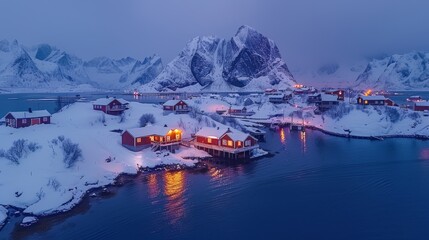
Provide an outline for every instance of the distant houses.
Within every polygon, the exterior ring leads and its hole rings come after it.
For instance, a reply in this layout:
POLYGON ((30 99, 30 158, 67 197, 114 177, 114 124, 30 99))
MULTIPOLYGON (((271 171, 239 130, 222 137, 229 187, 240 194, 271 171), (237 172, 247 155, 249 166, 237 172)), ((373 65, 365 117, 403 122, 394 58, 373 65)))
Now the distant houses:
POLYGON ((5 120, 6 126, 17 128, 27 127, 32 125, 45 124, 50 124, 51 120, 51 114, 46 110, 40 110, 34 111, 33 112, 31 108, 27 111, 17 112, 10 112, 6 114, 4 118, 5 120))
POLYGON ((357 99, 357 104, 362 105, 385 105, 386 99, 384 96, 380 95, 373 95, 367 96, 363 95, 359 95, 357 99))
POLYGON ((345 91, 341 89, 332 89, 334 90, 330 89, 332 90, 325 90, 325 94, 333 95, 337 96, 337 100, 342 101, 344 101, 345 95, 345 91))
POLYGON ((183 100, 169 100, 163 104, 163 108, 164 112, 172 112, 177 114, 184 113, 188 113, 190 110, 190 108, 187 102, 183 100))
POLYGON ((275 94, 269 95, 269 102, 276 104, 286 103, 287 102, 292 99, 292 93, 277 93, 279 94, 275 94))
POLYGON ((124 131, 122 134, 122 145, 127 148, 133 151, 139 151, 145 148, 150 147, 154 150, 159 150, 166 149, 171 151, 178 150, 179 146, 182 139, 182 130, 176 128, 172 128, 165 126, 145 126, 147 127, 129 129, 124 131))
POLYGON ((228 110, 228 114, 232 115, 243 116, 247 116, 250 114, 247 112, 247 108, 244 106, 230 106, 230 108, 228 110))
POLYGON ((242 132, 235 129, 225 128, 220 128, 204 127, 195 134, 194 146, 199 149, 205 151, 214 156, 220 157, 231 158, 247 158, 251 156, 252 150, 258 148, 258 143, 257 139, 250 135, 242 132))
POLYGON ((320 112, 326 111, 340 104, 339 103, 338 96, 336 95, 324 94, 320 94, 315 98, 317 99, 315 103, 318 108, 320 112))
POLYGON ((107 114, 112 115, 119 115, 123 113, 126 109, 128 109, 129 102, 121 98, 118 99, 113 97, 105 97, 107 98, 102 98, 98 99, 93 102, 93 109, 96 110, 101 111, 107 114))

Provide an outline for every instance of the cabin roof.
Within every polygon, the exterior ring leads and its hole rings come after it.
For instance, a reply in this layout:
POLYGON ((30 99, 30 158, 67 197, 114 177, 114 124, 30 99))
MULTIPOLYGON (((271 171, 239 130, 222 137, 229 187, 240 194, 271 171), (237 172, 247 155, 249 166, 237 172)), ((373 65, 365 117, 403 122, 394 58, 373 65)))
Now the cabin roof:
POLYGON ((124 105, 124 104, 128 104, 129 102, 121 98, 118 98, 110 97, 108 98, 100 98, 94 101, 93 104, 96 105, 107 105, 111 103, 112 101, 116 100, 120 102, 120 103, 124 105))
POLYGON ((235 110, 241 110, 245 109, 245 106, 231 106, 230 109, 235 110))
POLYGON ((386 98, 384 96, 380 95, 375 95, 367 96, 361 95, 359 96, 363 99, 361 100, 373 100, 377 101, 382 100, 386 100, 386 98))
POLYGON ((232 131, 225 134, 227 135, 234 141, 245 141, 245 139, 247 139, 250 135, 240 131, 237 130, 233 130, 235 131, 232 131))
POLYGON ((177 128, 165 127, 159 126, 155 126, 151 125, 153 126, 149 126, 138 128, 127 129, 126 131, 131 135, 134 137, 138 137, 154 135, 162 136, 166 136, 170 130, 174 130, 177 128))
POLYGON ((30 112, 26 111, 18 112, 10 112, 7 114, 6 114, 4 118, 9 114, 10 114, 16 119, 30 118, 47 117, 49 116, 50 118, 51 114, 46 110, 37 110, 30 112))
POLYGON ((338 101, 338 96, 334 95, 326 94, 321 94, 321 101, 328 102, 338 101))
POLYGON ((198 136, 209 137, 219 138, 227 132, 228 130, 224 128, 217 128, 207 127, 203 127, 194 135, 198 136))
POLYGON ((183 101, 186 105, 187 103, 183 100, 169 100, 162 105, 164 106, 173 106, 177 105, 180 101, 183 101))
POLYGON ((429 101, 418 101, 420 102, 415 102, 415 106, 429 107, 429 101))
POLYGON ((198 131, 195 135, 198 136, 207 137, 211 137, 215 138, 220 139, 222 136, 227 135, 234 141, 245 141, 250 135, 248 134, 235 129, 225 128, 220 128, 204 127, 198 131))

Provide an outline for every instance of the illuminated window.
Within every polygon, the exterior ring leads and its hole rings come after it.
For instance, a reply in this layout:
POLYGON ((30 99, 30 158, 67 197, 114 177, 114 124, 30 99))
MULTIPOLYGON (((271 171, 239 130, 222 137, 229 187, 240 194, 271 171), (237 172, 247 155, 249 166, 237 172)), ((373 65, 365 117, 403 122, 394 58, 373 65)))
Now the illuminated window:
POLYGON ((363 102, 366 104, 368 104, 368 101, 366 100, 363 102))
POLYGON ((359 97, 359 103, 363 102, 362 101, 361 97, 360 99, 359 97))
POLYGON ((176 139, 179 140, 180 138, 180 134, 176 134, 176 139))
POLYGON ((167 140, 166 139, 167 142, 170 141, 170 136, 167 136, 166 138, 167 140))
POLYGON ((212 143, 212 139, 210 138, 208 138, 207 141, 208 143, 212 143))
POLYGON ((163 142, 163 137, 160 137, 160 142, 163 142))
POLYGON ((151 143, 152 142, 154 141, 154 136, 150 136, 151 143))
POLYGON ((242 144, 241 141, 237 141, 237 146, 240 147, 241 147, 242 144))
POLYGON ((136 139, 137 143, 141 143, 142 139, 141 141, 141 138, 138 138, 136 139))
POLYGON ((233 145, 233 141, 229 140, 228 141, 228 146, 232 147, 233 145))

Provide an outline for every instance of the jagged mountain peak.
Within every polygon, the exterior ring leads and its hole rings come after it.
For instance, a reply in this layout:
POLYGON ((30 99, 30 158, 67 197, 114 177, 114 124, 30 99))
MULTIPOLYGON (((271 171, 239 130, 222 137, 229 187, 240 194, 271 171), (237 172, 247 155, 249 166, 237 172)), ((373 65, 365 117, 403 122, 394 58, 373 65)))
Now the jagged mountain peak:
POLYGON ((242 88, 262 89, 272 87, 276 85, 283 88, 287 88, 294 84, 294 80, 285 63, 281 58, 279 51, 275 43, 252 28, 245 26, 241 26, 234 37, 229 40, 211 36, 209 37, 196 37, 192 39, 175 59, 167 65, 163 72, 151 83, 146 88, 164 91, 191 88, 197 90, 204 89, 208 90, 222 88, 226 90, 230 90, 242 88))
POLYGON ((429 54, 416 51, 404 54, 397 54, 381 59, 375 59, 369 62, 364 72, 357 77, 355 86, 362 88, 371 88, 387 90, 411 90, 416 89, 429 88, 429 54))

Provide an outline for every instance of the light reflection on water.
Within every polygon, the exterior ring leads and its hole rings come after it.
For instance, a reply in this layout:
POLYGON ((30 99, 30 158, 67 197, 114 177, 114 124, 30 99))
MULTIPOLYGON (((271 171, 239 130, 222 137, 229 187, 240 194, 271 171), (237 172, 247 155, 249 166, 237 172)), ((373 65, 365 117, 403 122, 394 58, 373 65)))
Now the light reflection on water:
POLYGON ((307 149, 306 144, 306 133, 305 131, 301 131, 300 134, 300 140, 302 144, 302 151, 305 153, 307 149))
POLYGON ((185 200, 184 196, 185 190, 185 171, 168 171, 163 174, 164 180, 164 193, 167 197, 166 208, 166 212, 171 224, 175 224, 185 216, 185 200))

